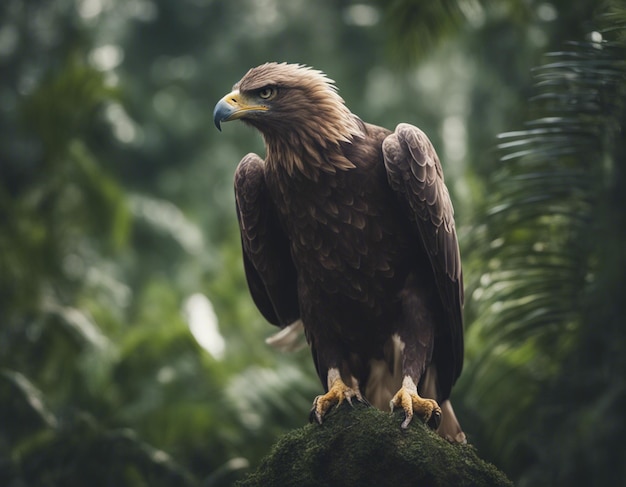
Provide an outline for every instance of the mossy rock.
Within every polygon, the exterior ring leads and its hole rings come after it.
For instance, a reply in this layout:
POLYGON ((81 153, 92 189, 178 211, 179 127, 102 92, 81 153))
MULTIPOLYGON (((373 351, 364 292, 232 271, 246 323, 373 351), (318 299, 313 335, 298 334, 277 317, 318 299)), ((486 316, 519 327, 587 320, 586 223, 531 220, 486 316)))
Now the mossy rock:
POLYGON ((346 486, 378 486, 460 487, 507 486, 513 485, 502 472, 478 457, 473 447, 466 445, 451 444, 437 435, 416 418, 406 430, 401 430, 402 413, 390 414, 358 404, 353 408, 345 403, 329 413, 322 425, 312 424, 286 434, 279 440, 257 470, 237 485, 239 487, 266 486, 346 486))

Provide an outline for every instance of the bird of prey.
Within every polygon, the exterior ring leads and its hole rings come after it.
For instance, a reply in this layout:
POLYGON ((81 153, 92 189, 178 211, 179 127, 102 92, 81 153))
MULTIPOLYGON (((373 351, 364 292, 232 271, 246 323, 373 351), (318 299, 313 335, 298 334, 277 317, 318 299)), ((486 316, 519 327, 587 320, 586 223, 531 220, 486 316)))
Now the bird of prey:
POLYGON ((267 63, 251 69, 215 107, 214 122, 221 131, 221 123, 238 119, 260 131, 266 144, 265 160, 253 153, 244 156, 235 172, 236 205, 242 240, 244 267, 251 296, 266 320, 284 329, 285 334, 303 326, 325 393, 315 398, 310 418, 321 423, 331 407, 347 399, 368 402, 380 408, 403 408, 405 429, 416 414, 452 442, 465 442, 465 436, 452 410, 450 392, 461 371, 463 362, 462 271, 452 206, 439 159, 428 137, 417 127, 402 122, 393 131, 363 122, 347 108, 333 81, 320 71, 299 64, 267 63))

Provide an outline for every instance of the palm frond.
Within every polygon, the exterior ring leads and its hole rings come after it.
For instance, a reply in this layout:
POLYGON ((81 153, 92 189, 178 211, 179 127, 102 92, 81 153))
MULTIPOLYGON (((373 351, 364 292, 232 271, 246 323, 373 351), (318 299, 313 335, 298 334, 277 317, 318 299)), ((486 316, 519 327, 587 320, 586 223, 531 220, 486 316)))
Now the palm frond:
POLYGON ((487 14, 486 10, 493 6, 507 12, 508 15, 518 18, 527 17, 530 11, 526 2, 514 0, 503 3, 486 0, 442 0, 435 2, 427 2, 419 0, 394 0, 390 2, 384 1, 379 2, 384 8, 384 20, 389 34, 390 44, 393 56, 402 64, 406 65, 407 60, 412 61, 425 57, 429 50, 452 35, 472 26, 481 25, 487 14))
MULTIPOLYGON (((626 112, 626 11, 623 7, 602 19, 613 23, 602 33, 614 40, 599 40, 597 33, 589 41, 569 43, 564 50, 549 54, 548 63, 534 70, 536 94, 530 99, 529 107, 534 117, 523 129, 499 135, 501 168, 492 180, 490 202, 486 214, 487 227, 479 252, 487 265, 472 296, 478 317, 468 328, 468 362, 464 382, 470 404, 481 409, 480 401, 490 401, 483 414, 498 418, 499 424, 488 440, 494 456, 515 476, 527 466, 519 458, 534 458, 542 448, 529 436, 523 424, 550 408, 538 395, 558 386, 573 353, 583 351, 590 328, 606 337, 605 345, 621 337, 611 337, 608 324, 599 323, 593 317, 595 310, 601 308, 603 299, 595 289, 607 279, 605 262, 620 263, 624 260, 610 255, 617 247, 615 222, 603 216, 606 210, 623 215, 624 209, 613 206, 617 174, 622 174, 626 163, 622 130, 626 112), (517 400, 506 400, 512 394, 517 400)), ((553 407, 564 406, 556 399, 553 407)), ((624 311, 624 304, 614 304, 624 311)))

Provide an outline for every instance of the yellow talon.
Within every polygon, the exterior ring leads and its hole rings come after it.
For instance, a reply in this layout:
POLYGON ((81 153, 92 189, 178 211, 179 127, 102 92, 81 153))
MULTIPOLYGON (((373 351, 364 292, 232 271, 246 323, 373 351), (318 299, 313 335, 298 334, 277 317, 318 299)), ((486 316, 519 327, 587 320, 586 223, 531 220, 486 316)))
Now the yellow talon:
POLYGON ((407 428, 415 414, 421 416, 425 422, 435 429, 440 425, 442 412, 437 402, 431 399, 423 398, 418 395, 415 386, 411 387, 413 383, 412 380, 410 385, 404 383, 400 389, 394 396, 390 402, 391 412, 396 407, 401 407, 405 413, 405 419, 401 425, 403 429, 407 428))
POLYGON ((317 396, 314 400, 310 415, 310 420, 313 421, 314 419, 321 425, 323 418, 331 408, 332 406, 341 404, 345 398, 352 406, 352 398, 355 398, 360 401, 364 401, 358 389, 354 389, 347 386, 340 377, 333 377, 331 386, 326 394, 317 396))

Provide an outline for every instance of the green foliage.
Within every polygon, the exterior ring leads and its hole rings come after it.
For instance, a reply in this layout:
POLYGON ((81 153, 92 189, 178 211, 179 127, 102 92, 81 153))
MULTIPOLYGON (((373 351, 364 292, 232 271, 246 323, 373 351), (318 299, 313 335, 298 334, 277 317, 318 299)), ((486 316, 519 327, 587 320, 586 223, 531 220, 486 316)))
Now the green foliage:
POLYGON ((106 430, 88 415, 77 415, 69 420, 60 420, 45 405, 42 393, 19 372, 3 371, 0 377, 0 403, 2 407, 3 418, 11 418, 11 421, 5 421, 2 428, 3 450, 10 446, 12 457, 10 464, 5 457, 0 474, 3 485, 13 485, 18 479, 29 485, 57 485, 78 486, 87 484, 96 486, 113 484, 135 486, 192 485, 192 478, 172 461, 166 453, 155 449, 139 440, 131 430, 121 429, 106 430))

